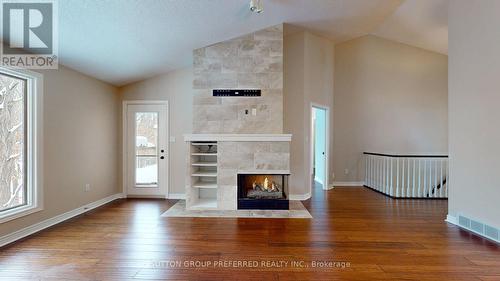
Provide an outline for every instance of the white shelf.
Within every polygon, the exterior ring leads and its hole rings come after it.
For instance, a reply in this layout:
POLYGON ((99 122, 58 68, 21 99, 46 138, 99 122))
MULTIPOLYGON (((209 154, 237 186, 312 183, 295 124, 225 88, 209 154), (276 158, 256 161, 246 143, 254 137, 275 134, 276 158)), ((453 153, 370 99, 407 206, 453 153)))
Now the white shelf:
POLYGON ((217 166, 217 162, 195 162, 190 165, 195 166, 211 167, 215 167, 217 166))
POLYGON ((192 210, 210 210, 217 209, 217 191, 218 187, 217 182, 217 169, 218 165, 217 160, 217 142, 201 140, 193 140, 190 144, 189 155, 188 159, 190 168, 188 174, 191 177, 188 177, 189 184, 185 186, 189 189, 185 192, 189 193, 193 200, 187 200, 186 208, 192 210))
POLYGON ((196 172, 192 173, 192 176, 196 176, 209 177, 217 177, 217 172, 197 171, 199 172, 196 172))
MULTIPOLYGON (((290 134, 184 134, 184 141, 188 142, 191 141, 193 145, 197 145, 202 141, 242 141, 246 142, 257 141, 269 141, 286 142, 290 142, 292 135, 290 134)), ((200 145, 206 145, 205 143, 200 145)))
POLYGON ((195 188, 202 188, 213 189, 217 189, 217 183, 213 182, 196 182, 198 183, 194 183, 193 186, 195 188))
POLYGON ((197 146, 209 146, 207 145, 215 146, 218 144, 214 142, 212 143, 213 142, 209 143, 193 143, 195 142, 191 143, 192 145, 197 146))
POLYGON ((199 198, 197 202, 191 205, 191 209, 216 209, 217 207, 217 199, 215 198, 199 198))

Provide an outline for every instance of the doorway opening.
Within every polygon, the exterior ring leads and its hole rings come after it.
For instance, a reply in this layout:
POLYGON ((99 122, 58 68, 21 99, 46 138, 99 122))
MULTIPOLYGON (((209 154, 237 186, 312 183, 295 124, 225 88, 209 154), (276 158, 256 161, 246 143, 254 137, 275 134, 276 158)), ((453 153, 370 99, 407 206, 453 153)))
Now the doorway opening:
POLYGON ((328 153, 329 147, 329 131, 328 129, 329 111, 328 107, 324 107, 319 105, 311 105, 311 140, 312 145, 311 160, 313 188, 320 188, 324 190, 329 189, 328 180, 328 161, 329 157, 328 153))

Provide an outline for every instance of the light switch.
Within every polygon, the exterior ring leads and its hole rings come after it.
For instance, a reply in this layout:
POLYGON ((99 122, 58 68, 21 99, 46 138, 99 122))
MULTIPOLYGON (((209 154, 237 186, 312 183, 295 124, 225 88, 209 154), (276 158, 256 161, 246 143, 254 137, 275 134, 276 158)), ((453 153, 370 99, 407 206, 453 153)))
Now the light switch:
POLYGON ((257 115, 257 109, 256 108, 252 108, 252 115, 255 116, 257 115))

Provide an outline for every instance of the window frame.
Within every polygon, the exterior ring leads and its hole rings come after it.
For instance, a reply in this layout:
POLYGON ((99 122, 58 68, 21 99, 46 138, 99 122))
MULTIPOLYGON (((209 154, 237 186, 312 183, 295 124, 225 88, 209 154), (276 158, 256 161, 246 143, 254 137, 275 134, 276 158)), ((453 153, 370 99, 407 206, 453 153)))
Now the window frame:
POLYGON ((4 67, 0 67, 0 75, 6 75, 27 81, 26 82, 25 121, 25 130, 26 138, 25 149, 26 159, 24 175, 26 182, 26 204, 0 211, 0 223, 2 223, 28 215, 43 210, 43 162, 42 164, 43 155, 43 75, 38 73, 22 69, 13 69, 4 67))

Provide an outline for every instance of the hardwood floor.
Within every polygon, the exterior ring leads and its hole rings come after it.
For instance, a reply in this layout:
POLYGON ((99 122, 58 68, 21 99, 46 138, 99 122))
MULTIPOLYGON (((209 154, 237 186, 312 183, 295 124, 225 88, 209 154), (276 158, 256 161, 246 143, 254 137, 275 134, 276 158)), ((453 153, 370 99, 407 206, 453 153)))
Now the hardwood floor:
POLYGON ((247 280, 500 280, 500 248, 495 244, 470 234, 444 222, 447 211, 447 201, 431 200, 394 200, 364 188, 337 188, 330 191, 316 190, 312 199, 304 202, 314 219, 165 218, 159 216, 176 201, 154 200, 120 200, 49 229, 0 250, 0 280, 247 280), (222 261, 257 261, 257 267, 229 267, 214 266, 215 262, 222 261), (342 267, 322 268, 312 267, 314 261, 341 261, 349 263, 342 267), (212 262, 207 268, 190 267, 189 261, 212 262), (289 264, 284 267, 268 267, 285 261, 289 264), (181 261, 181 268, 167 261, 181 261))

